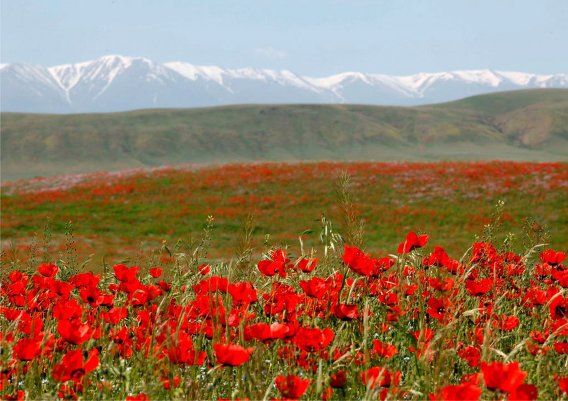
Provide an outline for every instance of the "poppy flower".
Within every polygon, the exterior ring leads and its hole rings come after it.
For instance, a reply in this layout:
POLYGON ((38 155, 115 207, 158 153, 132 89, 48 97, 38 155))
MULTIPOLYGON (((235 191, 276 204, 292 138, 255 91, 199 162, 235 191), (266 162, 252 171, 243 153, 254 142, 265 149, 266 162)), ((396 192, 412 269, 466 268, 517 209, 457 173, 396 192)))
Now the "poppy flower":
POLYGON ((219 363, 226 366, 237 366, 241 365, 250 359, 251 354, 255 350, 252 347, 246 348, 239 345, 229 344, 214 344, 213 346, 216 358, 219 363))
POLYGON ((428 279, 429 286, 434 289, 441 292, 445 292, 448 291, 454 287, 455 283, 453 279, 449 277, 445 278, 432 277, 428 279))
POLYGON ((158 278, 162 275, 163 269, 158 267, 154 267, 149 270, 150 275, 154 278, 158 278))
POLYGON ((399 371, 392 373, 383 367, 373 367, 361 373, 361 379, 363 384, 371 388, 396 386, 400 381, 401 376, 401 372, 399 371))
POLYGON ((72 344, 78 345, 83 343, 90 339, 93 333, 92 327, 87 323, 83 323, 78 320, 59 320, 57 327, 58 332, 64 340, 72 344))
POLYGON ((77 383, 81 382, 85 374, 86 374, 97 368, 99 364, 99 351, 95 348, 94 348, 84 355, 84 351, 80 349, 69 351, 63 356, 61 363, 57 364, 53 367, 52 374, 54 379, 61 382, 65 382, 69 380, 73 380, 77 383))
POLYGON ((373 340, 373 349, 375 353, 379 356, 387 359, 392 357, 398 353, 397 347, 391 344, 385 343, 378 340, 373 340))
POLYGON ((466 280, 465 285, 466 289, 470 295, 477 296, 481 296, 489 292, 493 285, 493 279, 489 278, 486 278, 478 281, 472 280, 466 280))
POLYGON ((310 352, 318 351, 325 348, 333 341, 334 337, 334 333, 332 329, 328 328, 321 330, 317 328, 308 328, 302 327, 298 329, 298 330, 294 338, 294 341, 299 348, 305 351, 310 352))
POLYGON ((310 273, 314 270, 317 265, 318 260, 315 258, 303 258, 297 263, 297 267, 303 272, 306 273, 310 273))
POLYGON ((538 399, 538 390, 535 385, 527 384, 520 384, 514 391, 509 394, 508 400, 515 401, 532 401, 538 399))
POLYGON ((202 280, 197 284, 192 287, 194 292, 197 294, 208 294, 218 292, 225 293, 227 292, 229 283, 227 278, 225 278, 218 276, 212 276, 208 278, 203 280, 202 280))
POLYGON ((429 255, 423 258, 422 265, 426 268, 433 266, 440 267, 444 267, 450 263, 451 259, 443 248, 439 246, 435 246, 434 251, 429 255))
POLYGON ((150 401, 150 397, 146 394, 142 393, 142 394, 126 396, 125 401, 150 401))
POLYGON ((290 261, 286 256, 286 251, 279 249, 271 252, 269 260, 263 260, 258 262, 257 266, 259 270, 263 275, 271 277, 277 274, 284 278, 286 277, 286 270, 290 261))
POLYGON ((556 295, 549 305, 550 317, 554 320, 564 319, 568 318, 568 297, 557 296, 556 295))
POLYGON ((312 298, 321 299, 325 297, 330 295, 331 284, 330 280, 323 279, 319 277, 314 277, 309 280, 300 280, 299 284, 302 289, 306 295, 312 298))
POLYGON ((358 312, 358 306, 354 304, 338 304, 333 307, 333 312, 338 319, 345 320, 350 320, 357 319, 359 315, 358 312))
POLYGON ((560 354, 564 354, 568 355, 568 342, 555 342, 553 346, 554 346, 555 351, 560 354))
POLYGON ((83 311, 81 306, 77 300, 72 298, 68 300, 61 299, 54 305, 53 310, 53 315, 56 319, 67 320, 78 318, 82 317, 83 311))
POLYGON ((376 265, 376 261, 359 249, 353 246, 345 245, 344 251, 343 258, 344 263, 352 270, 357 273, 363 276, 370 276, 375 273, 376 265))
POLYGON ((293 400, 298 399, 303 396, 312 381, 309 379, 303 379, 298 376, 294 375, 289 375, 285 376, 281 375, 275 378, 275 384, 277 388, 280 392, 282 396, 287 399, 293 400))
POLYGON ((115 276, 119 281, 124 282, 130 282, 135 281, 140 268, 136 266, 130 268, 122 264, 117 265, 113 266, 115 276))
POLYGON ((257 293, 253 286, 248 282, 241 282, 243 283, 228 284, 228 292, 231 296, 234 304, 239 305, 248 305, 252 303, 257 301, 257 293))
POLYGON ((41 341, 29 338, 24 338, 19 340, 13 348, 13 354, 16 359, 23 361, 31 361, 40 353, 41 349, 40 345, 41 341))
POLYGON ((97 287, 99 283, 100 279, 100 275, 94 275, 92 272, 80 273, 73 276, 69 278, 68 282, 78 288, 85 287, 97 287))
POLYGON ((568 394, 568 376, 564 376, 566 377, 555 377, 555 379, 558 383, 558 384, 560 391, 566 394, 568 394))
POLYGON ((540 258, 543 263, 546 263, 552 266, 560 265, 565 258, 566 258, 566 254, 563 252, 555 251, 551 249, 547 249, 543 251, 542 251, 540 255, 540 258))
POLYGON ((211 267, 210 266, 206 264, 203 264, 198 267, 199 274, 206 275, 211 271, 211 267))
POLYGON ((58 271, 58 267, 54 264, 42 263, 38 268, 38 272, 42 275, 46 277, 54 277, 58 271))
POLYGON ((429 299, 427 303, 428 307, 427 311, 428 315, 442 322, 447 322, 450 317, 451 319, 451 303, 449 299, 445 297, 435 298, 434 297, 429 299))
POLYGON ((276 322, 270 325, 265 323, 261 323, 253 324, 244 328, 244 336, 247 341, 254 339, 263 342, 276 339, 282 339, 286 337, 290 331, 288 325, 276 322))
POLYGON ((429 236, 425 234, 419 236, 414 232, 409 232, 406 237, 405 241, 398 245, 397 253, 402 254, 408 253, 415 249, 423 247, 427 244, 429 236))
POLYGON ((430 394, 429 401, 460 401, 465 400, 472 401, 476 401, 480 399, 482 393, 482 389, 478 385, 469 383, 465 383, 461 384, 455 385, 450 385, 443 387, 435 394, 430 394))
POLYGON ((519 362, 506 363, 498 362, 499 361, 490 363, 481 362, 481 369, 486 387, 493 391, 497 390, 504 391, 509 393, 513 392, 516 388, 522 384, 528 373, 520 370, 519 362))
POLYGON ((170 361, 173 363, 181 365, 202 365, 205 360, 206 354, 203 352, 195 352, 191 338, 187 333, 180 331, 173 341, 172 345, 164 350, 170 361))
POLYGON ((493 326, 500 329, 504 331, 508 331, 513 330, 519 326, 519 320, 516 316, 512 315, 511 316, 505 315, 498 315, 500 316, 496 316, 493 322, 493 326))
POLYGON ((344 370, 340 370, 332 374, 330 374, 330 386, 334 388, 341 388, 345 386, 347 381, 347 374, 344 370))
POLYGON ((479 364, 481 357, 481 352, 479 348, 472 346, 470 346, 465 348, 458 351, 458 356, 467 362, 469 366, 473 367, 477 367, 479 364))

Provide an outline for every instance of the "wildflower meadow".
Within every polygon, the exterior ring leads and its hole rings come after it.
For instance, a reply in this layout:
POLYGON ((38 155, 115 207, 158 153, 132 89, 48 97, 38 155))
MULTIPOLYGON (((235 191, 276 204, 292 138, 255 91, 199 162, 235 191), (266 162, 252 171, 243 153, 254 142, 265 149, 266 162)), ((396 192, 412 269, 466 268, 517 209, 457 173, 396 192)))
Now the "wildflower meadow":
POLYGON ((3 239, 0 299, 0 395, 5 400, 70 399, 157 400, 568 400, 568 240, 565 229, 568 166, 561 163, 356 164, 343 166, 322 163, 307 165, 240 165, 201 170, 138 172, 122 177, 90 177, 16 182, 3 187, 3 239), (176 236, 184 230, 178 223, 189 215, 202 220, 189 241, 163 240, 146 253, 125 256, 115 244, 130 244, 137 227, 157 236, 176 236), (41 239, 18 249, 18 241, 27 241, 25 226, 39 232, 49 214, 63 245, 55 248, 41 239), (110 251, 105 258, 87 257, 77 244, 94 233, 85 226, 99 224, 97 236, 108 240, 93 243, 110 251), (256 208, 263 229, 284 233, 271 238, 243 217, 256 208), (71 215, 81 231, 65 234, 57 220, 71 215), (133 214, 113 223, 107 216, 129 207, 133 214), (223 233, 232 218, 237 229, 223 233))

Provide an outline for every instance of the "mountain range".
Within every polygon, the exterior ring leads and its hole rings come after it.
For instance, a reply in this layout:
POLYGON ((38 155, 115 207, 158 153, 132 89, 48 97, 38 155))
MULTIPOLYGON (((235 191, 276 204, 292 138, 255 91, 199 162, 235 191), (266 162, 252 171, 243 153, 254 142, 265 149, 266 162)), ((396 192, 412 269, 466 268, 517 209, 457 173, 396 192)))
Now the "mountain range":
POLYGON ((537 75, 528 73, 481 70, 423 73, 405 76, 348 72, 321 78, 302 76, 291 71, 247 68, 237 69, 225 69, 214 66, 198 66, 184 62, 157 63, 146 58, 110 55, 91 61, 49 67, 29 64, 0 64, 1 110, 8 112, 57 113, 113 112, 152 108, 181 108, 244 104, 358 104, 410 106, 444 102, 486 93, 533 88, 568 88, 568 74, 537 75))

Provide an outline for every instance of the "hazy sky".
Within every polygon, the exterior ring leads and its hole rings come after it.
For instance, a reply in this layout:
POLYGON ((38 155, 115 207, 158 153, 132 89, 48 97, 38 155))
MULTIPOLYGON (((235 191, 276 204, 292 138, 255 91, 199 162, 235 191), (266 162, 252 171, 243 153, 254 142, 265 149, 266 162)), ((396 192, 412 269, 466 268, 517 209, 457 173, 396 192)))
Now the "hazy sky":
POLYGON ((146 57, 159 62, 185 61, 200 65, 216 65, 229 68, 248 67, 288 69, 304 75, 321 76, 346 71, 359 71, 371 73, 404 74, 450 70, 487 68, 542 73, 568 72, 568 0, 392 0, 388 1, 344 0, 194 0, 89 0, 1 0, 1 63, 24 62, 52 65, 90 60, 109 54, 146 57))

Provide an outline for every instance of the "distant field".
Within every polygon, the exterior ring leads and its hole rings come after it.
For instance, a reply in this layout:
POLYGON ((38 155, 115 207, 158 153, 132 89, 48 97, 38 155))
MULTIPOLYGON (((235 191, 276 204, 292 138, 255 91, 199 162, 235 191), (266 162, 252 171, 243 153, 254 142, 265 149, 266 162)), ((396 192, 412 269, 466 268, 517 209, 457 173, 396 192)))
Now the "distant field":
POLYGON ((494 233, 501 242, 509 232, 516 233, 509 246, 520 248, 525 244, 546 241, 563 250, 568 245, 568 165, 564 163, 466 162, 441 162, 437 163, 357 163, 237 164, 214 167, 162 169, 114 174, 105 173, 80 176, 68 176, 12 182, 2 187, 2 211, 1 224, 4 261, 29 255, 30 245, 41 250, 45 226, 49 221, 51 238, 49 249, 65 253, 71 245, 83 259, 94 254, 90 267, 99 268, 103 257, 114 262, 162 247, 164 241, 172 251, 178 239, 199 241, 208 215, 214 216, 209 257, 229 257, 236 254, 242 231, 242 223, 250 213, 254 215, 252 242, 256 252, 264 251, 267 234, 269 244, 298 244, 300 235, 307 248, 319 242, 322 214, 329 218, 340 234, 345 226, 337 191, 338 178, 346 171, 351 177, 350 190, 356 210, 365 222, 364 242, 368 250, 385 253, 397 251, 391 248, 410 230, 428 233, 433 240, 428 246, 441 245, 455 258, 459 258, 476 237, 484 235, 484 225, 491 222, 499 199, 505 202, 501 217, 502 226, 494 233), (73 245, 65 234, 68 221, 72 221, 73 245))
POLYGON ((509 92, 478 96, 450 103, 419 107, 386 107, 355 105, 254 105, 196 109, 146 110, 122 113, 57 115, 2 113, 1 138, 2 181, 31 177, 158 166, 166 164, 200 163, 204 164, 261 161, 363 161, 505 160, 568 161, 568 90, 547 89, 509 92))

